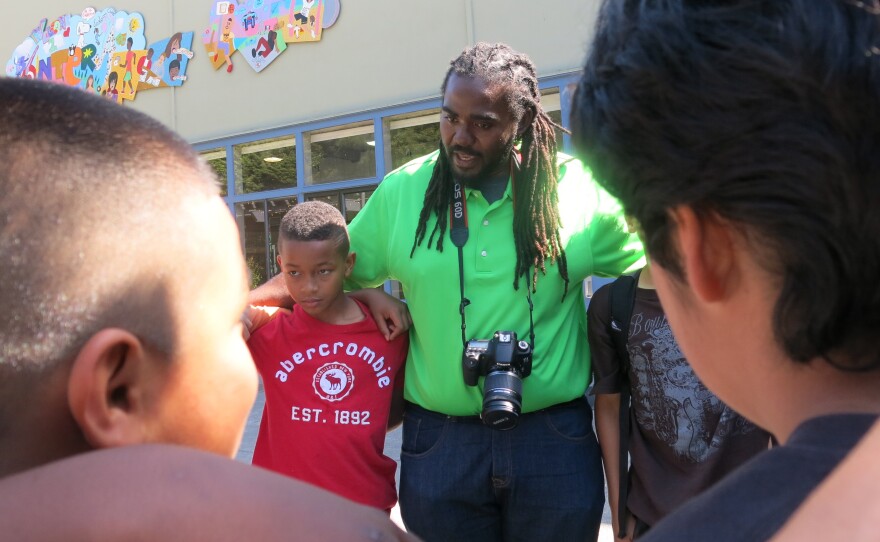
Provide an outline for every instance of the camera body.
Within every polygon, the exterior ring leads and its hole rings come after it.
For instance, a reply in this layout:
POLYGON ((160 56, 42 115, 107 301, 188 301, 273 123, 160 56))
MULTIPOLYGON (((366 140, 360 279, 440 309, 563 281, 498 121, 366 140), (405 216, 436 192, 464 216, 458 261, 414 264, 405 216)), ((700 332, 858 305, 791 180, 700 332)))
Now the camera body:
POLYGON ((528 342, 517 339, 516 333, 512 331, 496 331, 490 340, 468 340, 462 359, 462 369, 465 383, 470 386, 476 386, 480 376, 485 376, 481 417, 484 423, 493 428, 501 430, 513 429, 517 424, 522 404, 522 379, 530 375, 532 367, 532 349, 528 342))

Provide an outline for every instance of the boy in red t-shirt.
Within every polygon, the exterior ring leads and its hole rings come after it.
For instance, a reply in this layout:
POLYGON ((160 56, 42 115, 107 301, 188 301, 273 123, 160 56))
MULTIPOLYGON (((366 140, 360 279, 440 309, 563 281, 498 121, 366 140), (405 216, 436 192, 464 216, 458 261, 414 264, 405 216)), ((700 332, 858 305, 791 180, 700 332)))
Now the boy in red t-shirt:
MULTIPOLYGON (((383 454, 386 430, 400 423, 402 414, 402 375, 408 348, 407 334, 387 342, 366 307, 343 292, 343 283, 355 264, 355 253, 349 253, 349 239, 344 218, 336 208, 323 202, 307 202, 296 205, 281 220, 277 258, 288 292, 296 303, 292 312, 281 314, 253 332, 247 342, 263 382, 266 400, 252 463, 314 484, 355 501, 389 511, 396 504, 395 461, 383 454)), ((260 311, 251 311, 251 320, 261 319, 260 311)))

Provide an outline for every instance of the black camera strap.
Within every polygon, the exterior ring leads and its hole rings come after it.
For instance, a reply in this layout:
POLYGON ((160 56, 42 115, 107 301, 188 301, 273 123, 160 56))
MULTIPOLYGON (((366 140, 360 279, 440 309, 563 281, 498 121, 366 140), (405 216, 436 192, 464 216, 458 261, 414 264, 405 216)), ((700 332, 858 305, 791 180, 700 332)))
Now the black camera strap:
MULTIPOLYGON (((469 234, 466 205, 466 199, 464 193, 464 188, 460 182, 455 182, 453 189, 453 201, 450 207, 450 220, 452 225, 450 231, 451 240, 458 250, 460 289, 460 301, 459 310, 461 318, 461 330, 463 349, 467 347, 465 308, 472 302, 465 297, 463 255, 463 247, 469 238, 469 234)), ((530 321, 529 338, 533 350, 535 342, 533 315, 533 304, 531 296, 532 275, 531 266, 527 274, 527 283, 526 287, 530 321)), ((511 179, 515 184, 515 177, 514 172, 518 170, 519 163, 518 156, 514 154, 511 167, 511 179)))
POLYGON ((463 347, 467 346, 466 332, 465 309, 471 302, 465 296, 464 292, 463 259, 463 247, 467 242, 469 235, 464 189, 460 182, 455 182, 453 189, 453 204, 450 209, 450 218, 452 222, 452 227, 450 233, 451 241, 456 245, 458 252, 458 264, 460 283, 460 301, 459 310, 461 318, 461 331, 463 347))

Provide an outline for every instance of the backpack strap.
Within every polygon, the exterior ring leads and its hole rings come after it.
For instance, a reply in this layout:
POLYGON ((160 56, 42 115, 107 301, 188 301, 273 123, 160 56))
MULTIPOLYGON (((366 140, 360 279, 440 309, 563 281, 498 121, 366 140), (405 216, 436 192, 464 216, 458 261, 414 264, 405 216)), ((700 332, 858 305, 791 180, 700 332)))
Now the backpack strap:
POLYGON ((629 379, 630 361, 627 345, 630 325, 640 271, 632 275, 622 275, 612 283, 610 294, 611 320, 610 327, 610 335, 620 362, 621 384, 619 418, 619 482, 618 505, 618 537, 626 537, 628 491, 629 483, 629 461, 628 448, 630 432, 630 383, 629 379))

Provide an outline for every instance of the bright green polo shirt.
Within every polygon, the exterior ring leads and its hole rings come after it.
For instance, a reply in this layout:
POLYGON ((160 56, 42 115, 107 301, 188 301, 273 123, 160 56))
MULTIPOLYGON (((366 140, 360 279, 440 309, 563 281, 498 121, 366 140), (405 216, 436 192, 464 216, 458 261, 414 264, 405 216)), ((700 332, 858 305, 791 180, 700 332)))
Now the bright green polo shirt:
MULTIPOLYGON (((405 398, 425 408, 449 415, 477 415, 482 409, 482 378, 478 387, 468 387, 463 380, 461 367, 462 347, 459 307, 458 252, 447 231, 442 253, 426 245, 437 218, 428 219, 426 241, 410 255, 424 196, 438 152, 413 161, 388 174, 349 227, 352 250, 358 254, 349 287, 373 287, 390 278, 401 282, 413 320, 405 378, 405 398)), ((548 266, 546 275, 539 276, 534 301, 535 338, 532 374, 523 380, 523 413, 544 408, 582 396, 591 377, 582 282, 588 275, 616 276, 641 264, 642 248, 636 236, 627 233, 619 203, 597 185, 580 162, 560 153, 558 194, 562 224, 561 237, 567 258, 570 284, 568 293, 563 300, 564 284, 555 265, 548 266)), ((516 256, 512 230, 513 208, 510 182, 503 197, 490 205, 477 190, 465 189, 470 236, 463 250, 465 296, 472 302, 466 309, 467 339, 490 339, 496 330, 514 330, 521 339, 529 340, 529 319, 525 280, 516 291, 513 286, 516 256)))

